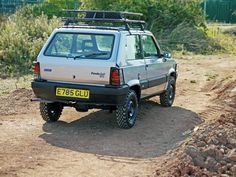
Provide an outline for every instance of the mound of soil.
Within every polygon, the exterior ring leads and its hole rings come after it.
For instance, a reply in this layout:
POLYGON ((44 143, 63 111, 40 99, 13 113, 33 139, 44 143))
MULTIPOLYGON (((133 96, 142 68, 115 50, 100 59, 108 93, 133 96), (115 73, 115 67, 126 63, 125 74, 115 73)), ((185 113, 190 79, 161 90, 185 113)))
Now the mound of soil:
POLYGON ((30 100, 34 97, 32 90, 30 90, 22 88, 23 89, 18 89, 12 92, 6 97, 1 97, 0 102, 0 114, 1 116, 19 114, 23 114, 28 113, 35 110, 36 104, 31 102, 30 100))
MULTIPOLYGON (((167 165, 171 166, 170 167, 168 172, 163 172, 161 169, 157 170, 157 176, 161 174, 164 176, 192 176, 199 177, 206 176, 204 177, 217 176, 226 176, 224 177, 236 176, 236 110, 236 80, 230 81, 220 81, 213 84, 212 83, 212 87, 208 87, 217 94, 215 101, 216 103, 221 105, 222 109, 222 113, 219 117, 215 119, 211 119, 211 122, 208 122, 197 128, 193 134, 191 140, 189 141, 172 154, 171 156, 175 157, 175 161, 167 165)), ((209 108, 209 112, 211 108, 209 108)))
POLYGON ((236 27, 233 27, 229 29, 224 31, 225 34, 234 35, 236 36, 236 27))
MULTIPOLYGON (((200 168, 205 174, 210 176, 220 174, 226 174, 230 176, 236 176, 236 135, 235 124, 224 122, 220 119, 220 121, 211 124, 204 127, 194 135, 192 140, 185 149, 185 152, 188 156, 191 162, 190 164, 200 168), (208 170, 208 173, 204 172, 208 170)), ((226 115, 229 116, 231 115, 226 115)), ((181 173, 182 175, 182 170, 181 173)))

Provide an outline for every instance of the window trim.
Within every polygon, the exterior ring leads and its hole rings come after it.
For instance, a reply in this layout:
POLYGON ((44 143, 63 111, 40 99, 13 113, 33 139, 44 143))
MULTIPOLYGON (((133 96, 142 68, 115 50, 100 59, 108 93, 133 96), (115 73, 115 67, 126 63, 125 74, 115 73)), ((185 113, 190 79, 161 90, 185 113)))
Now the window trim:
MULTIPOLYGON (((94 33, 89 33, 73 32, 56 32, 50 40, 47 45, 43 53, 44 56, 51 57, 55 57, 66 58, 66 56, 61 56, 47 55, 46 52, 51 44, 58 33, 63 34, 74 34, 72 35, 77 34, 92 35, 98 35, 111 36, 113 37, 112 48, 111 53, 109 57, 110 58, 82 58, 85 59, 89 59, 104 60, 110 60, 112 57, 115 44, 115 40, 116 40, 115 34, 110 34, 94 33)), ((73 42, 73 39, 72 40, 73 42)))

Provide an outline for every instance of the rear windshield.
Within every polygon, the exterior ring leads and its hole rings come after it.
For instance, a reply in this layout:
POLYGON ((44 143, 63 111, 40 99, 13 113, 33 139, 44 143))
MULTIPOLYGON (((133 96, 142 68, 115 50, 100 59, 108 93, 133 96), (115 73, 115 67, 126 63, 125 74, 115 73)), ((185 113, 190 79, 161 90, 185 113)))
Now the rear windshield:
POLYGON ((98 59, 108 59, 111 57, 114 41, 114 35, 96 34, 92 34, 70 33, 56 33, 46 49, 44 55, 48 56, 63 57, 81 58, 98 59))

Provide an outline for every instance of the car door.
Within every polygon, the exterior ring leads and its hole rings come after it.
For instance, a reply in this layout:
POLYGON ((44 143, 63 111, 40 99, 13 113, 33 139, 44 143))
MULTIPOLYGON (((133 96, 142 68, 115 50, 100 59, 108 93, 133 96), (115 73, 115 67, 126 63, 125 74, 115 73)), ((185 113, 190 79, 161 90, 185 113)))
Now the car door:
POLYGON ((161 56, 160 50, 153 36, 149 35, 142 35, 142 48, 145 61, 146 65, 145 66, 147 71, 148 89, 145 90, 143 95, 146 96, 150 96, 150 95, 162 92, 165 88, 167 81, 168 68, 166 64, 166 59, 161 56))
MULTIPOLYGON (((136 82, 138 81, 141 85, 142 89, 144 89, 148 87, 147 74, 145 65, 146 65, 143 57, 141 43, 141 36, 138 34, 132 34, 126 36, 126 41, 125 54, 126 52, 125 59, 125 66, 122 67, 125 76, 125 80, 129 82, 136 82)), ((131 85, 134 83, 130 83, 131 85)))

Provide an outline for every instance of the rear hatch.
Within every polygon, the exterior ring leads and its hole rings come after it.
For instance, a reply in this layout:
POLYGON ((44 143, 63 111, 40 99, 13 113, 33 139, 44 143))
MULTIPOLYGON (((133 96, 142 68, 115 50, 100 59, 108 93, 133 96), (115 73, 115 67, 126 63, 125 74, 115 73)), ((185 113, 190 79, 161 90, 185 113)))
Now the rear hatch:
POLYGON ((65 82, 81 83, 102 84, 109 84, 110 76, 110 68, 116 66, 115 53, 116 48, 115 39, 116 34, 110 32, 105 34, 92 32, 94 33, 76 32, 72 30, 66 32, 58 31, 54 33, 45 46, 42 50, 38 58, 38 62, 40 63, 40 77, 45 80, 65 82))

